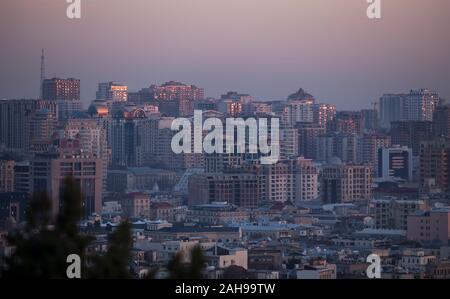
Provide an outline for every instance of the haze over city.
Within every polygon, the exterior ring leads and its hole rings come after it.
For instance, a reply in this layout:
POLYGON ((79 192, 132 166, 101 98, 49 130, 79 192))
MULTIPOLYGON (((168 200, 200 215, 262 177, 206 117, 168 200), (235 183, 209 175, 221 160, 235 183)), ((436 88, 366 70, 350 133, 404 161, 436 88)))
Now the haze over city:
POLYGON ((419 0, 403 1, 395 0, 383 1, 382 20, 369 20, 365 13, 368 4, 363 0, 334 1, 330 0, 301 1, 295 0, 237 0, 221 1, 199 0, 134 0, 130 1, 110 0, 98 0, 82 1, 82 19, 72 21, 65 16, 66 2, 51 0, 34 1, 18 0, 2 0, 0 4, 0 34, 2 42, 0 85, 0 98, 36 98, 39 93, 40 48, 46 49, 46 77, 72 77, 81 79, 81 96, 85 107, 94 98, 98 82, 112 80, 128 85, 132 91, 170 80, 176 80, 203 87, 207 96, 217 97, 229 90, 247 93, 260 100, 284 99, 301 86, 318 99, 336 105, 341 109, 357 109, 370 107, 370 103, 386 92, 406 92, 413 88, 426 87, 438 91, 443 98, 450 97, 450 86, 447 79, 450 74, 450 36, 447 31, 450 25, 450 2, 445 0, 423 1, 419 0))
MULTIPOLYGON (((0 0, 0 280, 38 279, 39 286, 25 289, 59 292, 42 284, 42 279, 141 279, 143 289, 109 286, 97 288, 103 298, 108 290, 124 290, 126 298, 145 293, 199 295, 297 295, 310 289, 316 296, 325 297, 324 290, 344 290, 345 296, 373 291, 373 286, 364 287, 362 280, 450 280, 450 41, 450 1, 444 0, 161 0, 0 0), (359 280, 357 285, 334 288, 308 284, 312 280, 335 280, 341 285, 344 279, 359 280)), ((434 290, 414 283, 415 287, 398 288, 406 299, 405 290, 434 290)), ((64 292, 81 289, 64 286, 64 292)))

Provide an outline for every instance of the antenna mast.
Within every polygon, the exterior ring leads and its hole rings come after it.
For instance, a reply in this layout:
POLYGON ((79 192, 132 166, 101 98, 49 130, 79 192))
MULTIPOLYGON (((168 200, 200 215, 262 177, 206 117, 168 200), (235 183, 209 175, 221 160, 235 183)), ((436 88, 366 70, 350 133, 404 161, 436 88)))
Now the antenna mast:
POLYGON ((45 62, 44 49, 42 49, 41 60, 40 78, 40 98, 43 99, 43 82, 45 78, 45 62))

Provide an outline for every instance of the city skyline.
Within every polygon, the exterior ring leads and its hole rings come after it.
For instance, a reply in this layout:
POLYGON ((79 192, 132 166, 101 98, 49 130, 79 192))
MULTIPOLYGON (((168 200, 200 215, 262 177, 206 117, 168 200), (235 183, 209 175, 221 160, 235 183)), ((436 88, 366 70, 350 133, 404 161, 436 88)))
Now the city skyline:
POLYGON ((283 280, 402 279, 450 279, 450 54, 450 1, 446 0, 177 0, 0 0, 1 67, 0 78, 0 282, 3 278, 134 279, 157 280, 153 283, 169 294, 271 294, 284 287, 283 280), (185 284, 181 279, 201 280, 200 286, 185 284), (246 281, 226 284, 229 279, 246 281), (161 282, 170 278, 170 288, 161 282))
POLYGON ((443 98, 449 98, 450 90, 446 81, 450 71, 448 56, 450 39, 444 28, 448 28, 448 2, 439 0, 429 2, 409 1, 410 6, 396 0, 383 3, 382 21, 369 20, 365 15, 366 1, 351 0, 344 5, 325 0, 308 3, 285 0, 275 7, 272 0, 258 1, 258 15, 251 15, 256 1, 217 3, 213 5, 201 0, 194 0, 184 3, 176 1, 134 1, 135 5, 127 5, 118 1, 83 1, 83 14, 81 20, 69 20, 65 15, 66 3, 50 1, 21 5, 19 1, 1 1, 1 37, 5 41, 0 62, 9 71, 0 75, 0 98, 35 98, 39 93, 39 60, 41 47, 46 49, 46 77, 72 77, 81 79, 81 97, 85 106, 95 98, 96 87, 99 82, 115 81, 128 85, 131 92, 153 84, 175 80, 204 87, 206 96, 217 97, 230 89, 249 94, 258 100, 281 100, 302 86, 320 101, 336 105, 343 110, 367 108, 384 93, 397 93, 416 88, 427 87, 440 93, 443 98))

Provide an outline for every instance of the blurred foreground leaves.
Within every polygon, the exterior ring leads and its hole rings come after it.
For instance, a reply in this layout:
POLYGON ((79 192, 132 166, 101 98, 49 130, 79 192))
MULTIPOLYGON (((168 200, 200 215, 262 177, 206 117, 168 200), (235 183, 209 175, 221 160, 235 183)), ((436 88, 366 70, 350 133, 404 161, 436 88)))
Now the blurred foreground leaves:
MULTIPOLYGON (((25 228, 21 231, 17 231, 8 237, 9 244, 15 248, 11 257, 7 258, 0 277, 7 279, 62 279, 67 278, 66 270, 69 265, 66 260, 69 255, 76 254, 81 257, 81 278, 94 279, 125 279, 133 277, 130 268, 131 252, 132 246, 131 225, 127 222, 122 222, 108 237, 108 247, 105 254, 87 254, 88 247, 95 239, 79 232, 78 225, 83 216, 82 201, 82 195, 73 178, 66 178, 62 192, 62 205, 58 216, 55 221, 52 216, 52 205, 47 193, 35 194, 30 202, 27 213, 27 220, 25 228)), ((191 263, 187 264, 182 262, 182 257, 180 253, 176 254, 168 266, 169 278, 178 279, 197 279, 202 278, 202 272, 204 268, 205 260, 200 247, 196 245, 191 252, 191 263)), ((152 271, 147 278, 152 278, 156 275, 152 271)))
POLYGON ((107 252, 103 255, 92 256, 92 262, 87 263, 87 247, 93 241, 92 237, 79 233, 78 224, 83 215, 81 192, 72 178, 67 178, 64 183, 61 209, 55 221, 52 220, 51 203, 46 193, 35 194, 30 203, 27 213, 27 223, 24 230, 10 235, 8 239, 9 244, 15 248, 14 253, 5 262, 2 278, 31 278, 35 279, 44 278, 67 278, 66 272, 68 265, 66 261, 68 255, 75 254, 81 256, 82 278, 127 278, 131 276, 128 265, 131 246, 131 237, 128 223, 124 222, 109 236, 109 244, 107 252))

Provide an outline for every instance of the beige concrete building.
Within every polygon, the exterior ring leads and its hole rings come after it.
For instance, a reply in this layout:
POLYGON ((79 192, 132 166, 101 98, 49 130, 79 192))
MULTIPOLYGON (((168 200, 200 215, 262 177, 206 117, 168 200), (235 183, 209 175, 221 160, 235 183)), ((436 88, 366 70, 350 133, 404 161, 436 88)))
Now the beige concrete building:
POLYGON ((382 199, 377 199, 372 201, 375 211, 375 227, 378 229, 394 229, 407 230, 407 218, 409 215, 413 215, 419 212, 424 212, 428 208, 426 203, 422 200, 406 200, 394 198, 386 198, 382 199))
POLYGON ((297 270, 297 279, 336 279, 337 269, 336 264, 331 264, 326 262, 326 260, 318 260, 316 261, 311 261, 308 265, 304 265, 303 270, 297 270))
POLYGON ((437 138, 430 141, 425 141, 420 144, 420 179, 422 188, 438 188, 443 192, 450 192, 450 138, 437 138))
POLYGON ((37 154, 30 164, 31 172, 31 193, 46 191, 49 195, 52 202, 52 211, 53 215, 57 215, 63 203, 62 193, 62 189, 64 181, 67 177, 72 177, 79 186, 82 194, 82 201, 84 212, 84 217, 88 217, 94 213, 101 213, 102 205, 102 194, 103 162, 100 158, 92 154, 81 151, 79 139, 63 139, 59 141, 59 147, 49 152, 41 154, 37 154))
POLYGON ((301 157, 297 159, 294 172, 295 188, 294 197, 295 195, 295 201, 309 201, 317 199, 319 196, 319 184, 318 180, 319 172, 318 168, 314 165, 312 160, 301 157))
POLYGON ((147 194, 137 192, 131 193, 125 195, 120 202, 121 204, 123 214, 129 217, 141 217, 148 218, 150 215, 150 196, 147 194))
POLYGON ((107 130, 102 125, 101 118, 76 118, 67 120, 64 130, 64 138, 76 138, 80 140, 80 145, 83 151, 95 154, 96 156, 101 158, 103 162, 103 191, 107 192, 107 173, 108 163, 111 158, 111 151, 108 147, 107 140, 107 130))
POLYGON ((436 262, 436 256, 432 255, 427 255, 424 251, 420 250, 413 252, 403 255, 400 261, 399 260, 399 264, 405 268, 423 268, 429 264, 436 262))
POLYGON ((313 111, 314 123, 318 124, 326 128, 334 119, 336 115, 336 106, 331 104, 314 104, 313 107, 313 111))
POLYGON ((116 102, 126 102, 128 99, 128 86, 113 82, 108 82, 104 83, 99 83, 98 85, 98 89, 96 95, 96 99, 105 100, 116 102))
POLYGON ((242 222, 250 220, 250 213, 247 211, 239 209, 232 205, 225 203, 213 203, 209 204, 206 204, 194 206, 189 209, 187 213, 187 217, 186 221, 191 222, 198 223, 202 223, 212 225, 221 225, 232 222, 242 222))
POLYGON ((382 148, 386 148, 391 146, 391 137, 388 135, 377 133, 368 133, 370 134, 365 134, 360 138, 359 145, 359 156, 358 158, 361 163, 365 163, 371 165, 373 168, 374 172, 376 172, 376 167, 378 164, 378 149, 382 148))
POLYGON ((450 208, 442 208, 416 215, 412 215, 408 216, 407 221, 407 240, 417 241, 423 243, 430 243, 434 241, 440 241, 443 245, 447 245, 450 239, 450 208))
POLYGON ((188 187, 189 192, 188 199, 189 205, 207 204, 213 202, 226 202, 241 207, 257 207, 259 202, 258 189, 258 183, 256 175, 251 173, 208 173, 204 174, 199 174, 191 176, 189 180, 188 187))
POLYGON ((222 246, 216 245, 206 250, 205 251, 205 256, 206 262, 209 266, 213 266, 216 268, 226 268, 230 266, 239 266, 245 269, 248 269, 248 253, 247 249, 243 248, 229 248, 222 246))
POLYGON ((269 165, 242 165, 242 170, 254 173, 257 177, 260 202, 283 202, 310 201, 318 198, 318 179, 319 173, 318 169, 314 164, 312 160, 299 157, 294 159, 282 160, 275 164, 269 165))
POLYGON ((291 157, 297 157, 298 155, 299 147, 298 134, 298 130, 294 128, 290 127, 280 128, 280 158, 283 159, 287 159, 291 157))
POLYGON ((292 171, 292 164, 280 161, 279 163, 268 165, 261 165, 261 166, 257 173, 258 177, 260 199, 264 202, 284 202, 293 200, 294 190, 294 185, 292 171))
POLYGON ((332 165, 326 165, 322 168, 321 177, 321 186, 320 195, 323 203, 337 203, 361 201, 367 201, 371 199, 372 195, 372 171, 371 167, 366 165, 344 164, 336 164, 332 165))

